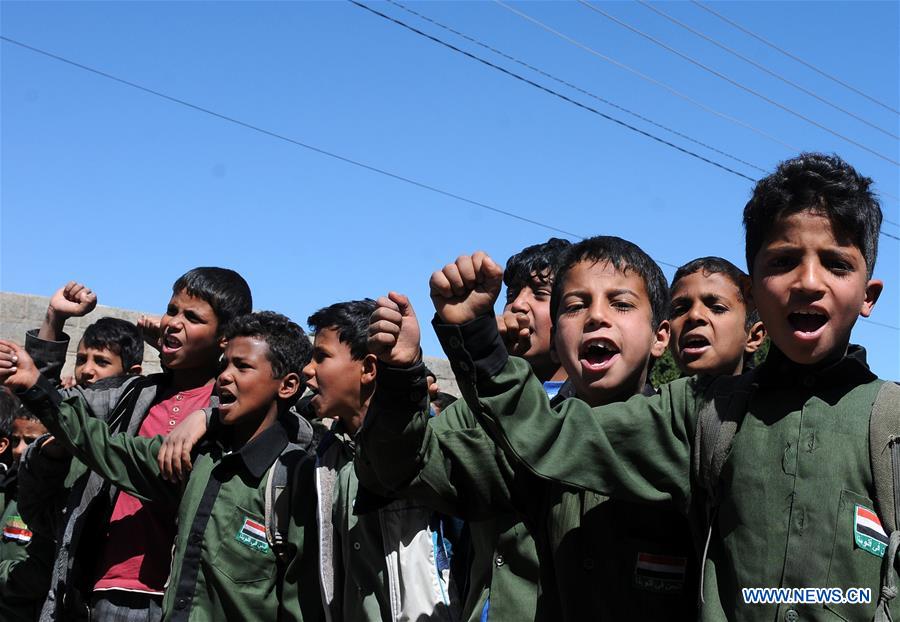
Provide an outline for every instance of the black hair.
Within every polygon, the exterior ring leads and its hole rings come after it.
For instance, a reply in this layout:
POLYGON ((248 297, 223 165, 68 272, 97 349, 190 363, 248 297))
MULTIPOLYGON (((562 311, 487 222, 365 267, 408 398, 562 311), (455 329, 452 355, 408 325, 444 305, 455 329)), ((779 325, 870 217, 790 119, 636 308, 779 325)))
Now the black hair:
POLYGON ((441 412, 442 412, 449 406, 455 402, 458 398, 448 393, 442 392, 438 392, 432 400, 431 399, 431 404, 438 407, 441 412))
POLYGON ((737 287, 740 300, 744 303, 746 311, 745 318, 745 329, 748 329, 760 319, 754 305, 747 298, 745 294, 749 291, 749 276, 732 263, 724 258, 713 256, 709 256, 695 259, 679 267, 676 271, 670 286, 670 299, 677 283, 682 279, 692 274, 700 272, 705 276, 713 274, 723 274, 737 287))
POLYGON ((24 406, 17 396, 10 391, 5 387, 0 387, 0 438, 9 438, 12 434, 12 426, 14 421, 20 419, 25 419, 39 422, 39 418, 24 406))
POLYGON ((312 345, 303 328, 285 316, 271 311, 261 311, 236 317, 226 326, 223 336, 228 340, 238 337, 255 337, 265 341, 268 347, 267 357, 272 367, 273 378, 282 378, 292 372, 300 375, 302 370, 311 361, 312 345))
POLYGON ((595 263, 608 262, 617 270, 624 272, 632 269, 643 281, 650 301, 652 329, 656 330, 660 323, 667 319, 669 303, 669 292, 664 274, 655 261, 638 246, 631 242, 614 236, 595 236, 581 241, 569 247, 561 257, 551 295, 551 316, 555 325, 558 309, 561 301, 566 274, 577 264, 586 261, 595 263))
POLYGON ((369 321, 376 308, 376 302, 371 299, 367 299, 336 303, 318 310, 308 318, 307 322, 312 332, 318 332, 325 329, 335 329, 340 342, 348 344, 350 349, 351 357, 355 360, 362 360, 368 353, 367 341, 369 321))
POLYGON ((226 324, 238 316, 252 313, 252 298, 249 286, 242 276, 233 270, 217 267, 198 267, 189 271, 177 279, 173 285, 173 294, 177 294, 183 291, 189 295, 202 299, 209 304, 216 316, 220 335, 226 324))
POLYGON ((838 156, 818 153, 803 153, 798 156, 780 163, 775 172, 757 182, 751 198, 744 208, 743 219, 745 230, 745 249, 748 271, 753 275, 753 263, 767 236, 778 219, 805 210, 820 212, 829 218, 837 233, 848 234, 865 258, 867 269, 867 277, 871 279, 877 256, 878 237, 882 221, 882 211, 878 200, 870 189, 872 179, 861 175, 851 166, 838 156))
POLYGON ((108 349, 119 356, 122 361, 123 370, 126 374, 130 367, 142 364, 144 349, 144 343, 140 330, 136 325, 121 319, 110 317, 103 317, 87 327, 80 342, 86 348, 99 349, 108 349))
POLYGON ((544 243, 528 246, 509 258, 504 271, 503 280, 507 288, 507 301, 512 301, 524 287, 528 286, 534 277, 536 277, 549 285, 553 283, 563 252, 572 245, 568 240, 552 237, 544 243))
POLYGON ((6 387, 0 386, 0 438, 10 438, 12 434, 12 425, 16 412, 20 409, 20 405, 19 401, 6 387))

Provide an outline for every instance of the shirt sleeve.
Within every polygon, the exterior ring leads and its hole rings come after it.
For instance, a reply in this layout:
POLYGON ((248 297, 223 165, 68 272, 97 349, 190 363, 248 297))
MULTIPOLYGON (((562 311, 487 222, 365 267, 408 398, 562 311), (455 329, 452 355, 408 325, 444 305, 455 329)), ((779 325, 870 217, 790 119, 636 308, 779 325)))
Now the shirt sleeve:
POLYGON ((408 370, 379 365, 377 387, 359 437, 359 452, 356 462, 357 474, 366 487, 378 486, 392 496, 407 498, 443 513, 471 520, 485 519, 512 509, 512 489, 516 484, 516 474, 505 455, 485 432, 462 400, 455 402, 437 416, 432 416, 428 406, 424 365, 420 363, 408 370))
POLYGON ((642 502, 673 502, 685 513, 691 508, 691 447, 696 420, 693 380, 683 379, 664 386, 660 394, 650 397, 638 395, 626 401, 594 408, 576 398, 566 399, 553 409, 540 383, 524 360, 506 355, 492 317, 485 316, 463 325, 446 325, 435 321, 435 329, 449 359, 465 399, 486 430, 512 459, 539 477, 626 500, 642 502))
POLYGON ((177 502, 179 487, 162 479, 157 462, 157 456, 163 441, 162 436, 148 438, 132 436, 124 433, 112 434, 107 424, 89 415, 83 398, 77 395, 63 399, 43 377, 32 387, 19 395, 26 407, 37 416, 58 441, 72 452, 74 456, 105 479, 144 501, 170 501, 177 502))
POLYGON ((54 386, 60 385, 61 371, 65 363, 67 350, 70 342, 70 337, 64 332, 60 341, 50 341, 38 337, 39 329, 33 329, 26 332, 25 341, 25 350, 30 355, 41 374, 54 386))

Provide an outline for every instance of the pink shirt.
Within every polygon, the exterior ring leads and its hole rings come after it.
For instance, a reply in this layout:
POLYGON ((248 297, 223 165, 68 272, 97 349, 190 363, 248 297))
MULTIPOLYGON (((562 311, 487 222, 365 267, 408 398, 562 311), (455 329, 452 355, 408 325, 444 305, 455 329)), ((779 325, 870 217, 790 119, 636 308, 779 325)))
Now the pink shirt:
MULTIPOLYGON (((174 509, 163 504, 143 502, 124 492, 119 492, 111 516, 105 540, 100 548, 98 572, 99 579, 93 590, 113 589, 162 594, 170 570, 171 552, 176 532, 174 509)), ((204 386, 180 392, 159 402, 151 407, 138 432, 138 436, 147 437, 166 435, 186 416, 207 406, 214 387, 212 383, 204 386)))

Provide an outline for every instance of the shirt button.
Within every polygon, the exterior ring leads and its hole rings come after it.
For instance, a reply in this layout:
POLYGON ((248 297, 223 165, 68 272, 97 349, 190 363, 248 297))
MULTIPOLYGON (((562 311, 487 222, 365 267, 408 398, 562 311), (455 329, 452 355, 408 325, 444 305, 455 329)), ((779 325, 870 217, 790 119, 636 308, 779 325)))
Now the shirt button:
POLYGON ((178 609, 184 609, 187 605, 188 602, 186 598, 178 598, 175 604, 175 608, 178 609))
POLYGON ((459 368, 466 372, 470 371, 470 366, 465 361, 458 363, 459 368))
POLYGON ((594 560, 591 558, 584 558, 582 565, 585 571, 590 571, 594 569, 594 560))
POLYGON ((788 609, 785 613, 784 618, 786 622, 797 622, 799 619, 799 615, 797 611, 792 609, 788 609))
POLYGON ((361 550, 361 546, 359 542, 354 542, 353 545, 353 549, 357 551, 361 550))
POLYGON ((172 419, 168 421, 170 426, 175 426, 177 422, 173 419, 172 419))
POLYGON ((175 413, 181 412, 180 411, 180 407, 176 406, 171 410, 175 413))
POLYGON ((461 344, 461 342, 459 338, 455 336, 452 336, 448 341, 451 348, 456 349, 460 348, 461 344))
POLYGON ((198 544, 202 541, 202 537, 199 533, 195 533, 190 535, 190 543, 194 544, 198 544))
POLYGON ((505 561, 502 555, 498 554, 495 559, 495 563, 497 567, 501 567, 504 565, 505 561))
POLYGON ((179 394, 175 396, 175 399, 178 401, 182 401, 184 398, 185 397, 181 394, 179 394))

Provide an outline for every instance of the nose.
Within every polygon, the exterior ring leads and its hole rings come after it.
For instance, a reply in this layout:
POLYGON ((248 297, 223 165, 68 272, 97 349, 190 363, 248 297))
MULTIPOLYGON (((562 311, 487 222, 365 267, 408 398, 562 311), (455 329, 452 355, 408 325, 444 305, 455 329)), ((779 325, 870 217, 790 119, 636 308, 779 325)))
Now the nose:
POLYGON ((305 383, 309 383, 311 379, 315 377, 315 363, 316 362, 312 361, 304 367, 301 371, 302 376, 303 375, 305 383))
POLYGON ((611 311, 609 304, 602 301, 596 301, 589 306, 589 314, 587 322, 589 326, 594 327, 610 326, 611 324, 609 318, 611 311))
POLYGON ((687 314, 687 320, 693 324, 705 324, 707 321, 705 310, 706 307, 699 300, 692 305, 687 314))
POLYGON ((24 439, 20 439, 13 447, 13 457, 16 462, 24 455, 28 445, 24 439))
POLYGON ((796 290, 809 294, 818 294, 822 292, 824 288, 824 284, 821 272, 821 267, 817 261, 809 259, 803 262, 799 265, 797 278, 794 285, 796 290))
POLYGON ((510 305, 510 310, 515 313, 528 313, 530 310, 530 306, 528 302, 527 292, 527 288, 523 288, 515 298, 510 305))

